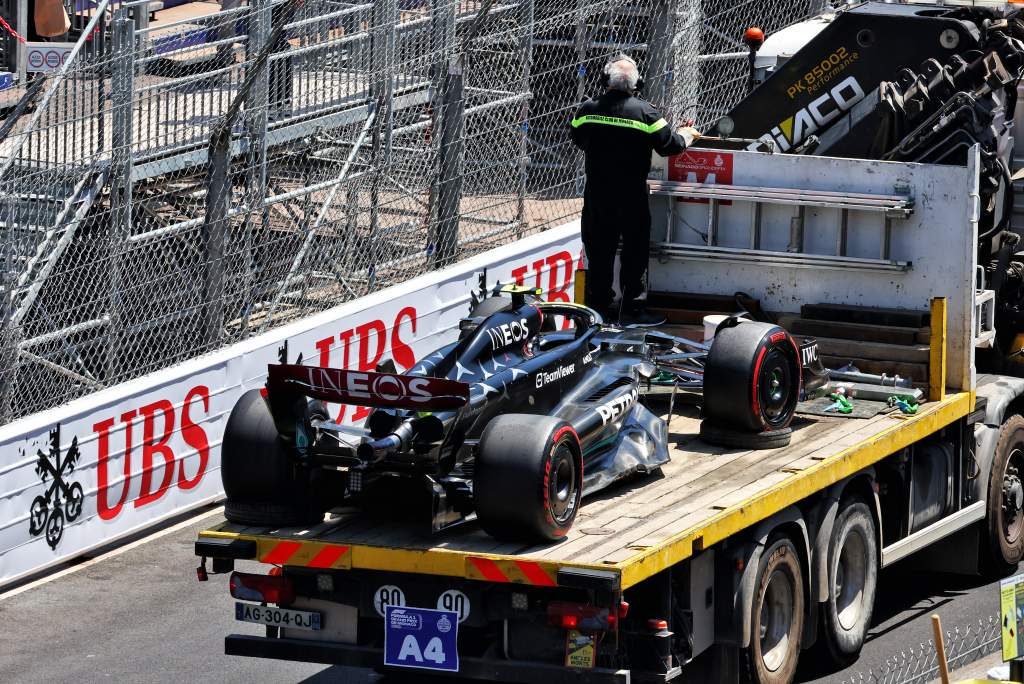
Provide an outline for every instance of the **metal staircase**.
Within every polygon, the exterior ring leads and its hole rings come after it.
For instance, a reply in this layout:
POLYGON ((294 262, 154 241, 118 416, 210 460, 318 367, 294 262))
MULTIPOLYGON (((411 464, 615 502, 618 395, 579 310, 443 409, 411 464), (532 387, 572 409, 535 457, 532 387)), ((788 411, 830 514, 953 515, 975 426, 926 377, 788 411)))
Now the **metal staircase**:
POLYGON ((19 179, 18 192, 4 200, 0 215, 0 229, 12 237, 14 270, 17 275, 12 284, 12 322, 19 327, 26 319, 36 303, 48 277, 71 243, 91 207, 101 192, 107 177, 106 170, 86 172, 76 167, 57 169, 49 166, 44 174, 34 167, 14 165, 9 172, 19 179))

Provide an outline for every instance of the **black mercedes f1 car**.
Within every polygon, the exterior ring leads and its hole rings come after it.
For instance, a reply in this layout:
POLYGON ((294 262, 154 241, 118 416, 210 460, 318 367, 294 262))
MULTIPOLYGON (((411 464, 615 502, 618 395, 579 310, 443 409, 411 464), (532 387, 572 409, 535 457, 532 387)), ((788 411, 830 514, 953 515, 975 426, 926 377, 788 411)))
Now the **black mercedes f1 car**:
POLYGON ((782 434, 792 419, 801 387, 801 353, 795 341, 778 326, 757 322, 723 325, 711 346, 655 331, 605 325, 597 311, 578 305, 542 302, 524 288, 508 288, 474 303, 471 314, 461 322, 459 339, 428 356, 406 374, 395 373, 393 365, 368 372, 285 364, 269 365, 266 389, 246 392, 231 413, 223 440, 222 475, 227 498, 226 518, 240 524, 284 526, 321 522, 327 510, 340 505, 411 502, 419 496, 428 503, 434 532, 476 516, 486 532, 503 539, 558 540, 570 529, 584 497, 630 475, 652 472, 669 460, 665 422, 639 401, 642 384, 653 380, 703 393, 705 419, 730 432, 782 434), (322 401, 374 407, 363 428, 346 427, 330 421, 322 401), (569 329, 557 329, 556 317, 573 323, 569 329))

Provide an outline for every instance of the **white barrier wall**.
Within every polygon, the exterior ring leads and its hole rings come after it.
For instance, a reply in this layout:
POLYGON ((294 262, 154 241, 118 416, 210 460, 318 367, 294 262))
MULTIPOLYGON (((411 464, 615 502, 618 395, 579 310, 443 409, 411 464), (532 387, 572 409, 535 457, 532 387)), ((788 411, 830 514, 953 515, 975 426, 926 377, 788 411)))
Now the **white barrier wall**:
MULTIPOLYGON (((582 251, 578 221, 490 251, 437 273, 429 274, 220 351, 0 427, 0 587, 222 496, 219 444, 229 412, 243 391, 263 385, 267 364, 281 360, 371 371, 380 360, 392 357, 400 370, 410 369, 418 358, 455 339, 458 320, 468 312, 470 293, 478 286, 478 273, 486 268, 489 284, 514 282, 543 288, 549 301, 571 301, 575 268, 582 251)), ((333 407, 340 419, 351 424, 365 418, 367 408, 333 407)), ((181 563, 194 562, 184 553, 181 563)))

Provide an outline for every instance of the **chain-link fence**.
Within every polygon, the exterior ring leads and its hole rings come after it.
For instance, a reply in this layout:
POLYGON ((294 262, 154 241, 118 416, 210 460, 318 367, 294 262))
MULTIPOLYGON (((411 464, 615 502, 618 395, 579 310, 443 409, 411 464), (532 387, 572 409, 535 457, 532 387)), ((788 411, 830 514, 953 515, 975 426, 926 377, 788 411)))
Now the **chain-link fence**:
POLYGON ((100 1, 88 14, 74 51, 57 71, 37 76, 0 115, 0 423, 204 353, 575 217, 581 205, 581 159, 567 136, 567 123, 580 100, 597 92, 600 67, 611 54, 624 50, 637 58, 649 84, 646 93, 677 124, 690 117, 706 125, 743 95, 745 59, 739 37, 748 23, 774 30, 821 10, 821 0, 365 0, 227 0, 211 15, 152 21, 148 0, 100 1))
MULTIPOLYGON (((881 668, 864 672, 844 680, 842 684, 926 684, 939 678, 938 660, 934 642, 930 640, 917 646, 904 649, 890 657, 881 668)), ((945 632, 944 644, 948 666, 951 672, 974 662, 1001 649, 1001 631, 997 616, 945 632)))

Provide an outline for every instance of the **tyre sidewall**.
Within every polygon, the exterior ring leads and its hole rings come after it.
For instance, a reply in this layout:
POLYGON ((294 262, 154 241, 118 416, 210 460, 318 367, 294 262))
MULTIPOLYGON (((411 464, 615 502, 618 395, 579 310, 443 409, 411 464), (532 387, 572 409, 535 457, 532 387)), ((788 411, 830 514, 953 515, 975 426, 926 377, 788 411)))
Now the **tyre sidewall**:
POLYGON ((541 506, 542 513, 540 523, 546 531, 546 536, 553 541, 565 536, 571 527, 579 510, 582 494, 582 464, 578 437, 575 431, 568 425, 564 425, 551 432, 542 462, 542 480, 544 484, 541 493, 541 506), (572 457, 576 489, 574 497, 572 515, 560 523, 556 521, 551 513, 549 498, 550 493, 549 478, 554 476, 556 456, 560 453, 563 445, 567 446, 572 457))
POLYGON ((550 417, 509 414, 493 418, 481 436, 474 480, 474 498, 478 518, 486 531, 493 536, 505 539, 530 539, 536 541, 554 541, 565 536, 578 513, 582 494, 582 461, 578 438, 567 423, 550 417), (553 460, 561 444, 568 444, 576 463, 577 489, 573 516, 559 526, 550 514, 547 498, 548 491, 547 480, 554 464, 553 460))
POLYGON ((834 524, 828 552, 828 580, 829 596, 824 605, 825 621, 825 636, 828 649, 834 661, 840 664, 847 664, 856 659, 863 645, 870 624, 877 585, 878 561, 877 538, 870 508, 862 499, 854 499, 841 511, 834 524), (861 618, 854 629, 846 630, 839 621, 835 581, 843 542, 852 534, 858 533, 864 537, 866 556, 865 577, 861 600, 861 618))
POLYGON ((767 545, 761 557, 755 584, 754 602, 751 607, 750 626, 750 644, 745 650, 747 662, 747 673, 751 681, 760 684, 787 684, 793 680, 801 647, 805 608, 805 598, 800 560, 795 546, 787 537, 779 537, 767 545), (784 663, 774 672, 767 669, 764 664, 760 640, 761 610, 772 574, 777 569, 784 569, 792 584, 792 591, 794 599, 793 620, 789 635, 788 654, 784 663))
POLYGON ((1002 486, 1003 477, 1011 451, 1015 446, 1024 448, 1024 417, 1013 415, 1002 426, 996 445, 987 489, 986 524, 988 533, 989 559, 992 565, 992 570, 999 573, 1013 569, 1024 556, 1024 532, 1020 535, 1016 544, 1012 546, 1006 542, 1001 526, 1002 486))
MULTIPOLYGON (((237 402, 228 419, 222 449, 221 476, 227 498, 226 517, 233 522, 255 525, 286 525, 314 523, 322 520, 330 499, 321 470, 299 467, 292 456, 291 447, 280 438, 266 401, 259 390, 248 390, 237 402)), ((310 402, 308 419, 329 417, 321 402, 310 402)))
POLYGON ((720 330, 715 336, 705 369, 703 415, 721 425, 731 425, 747 431, 756 432, 785 429, 792 420, 799 397, 802 370, 798 348, 792 337, 783 329, 776 325, 748 322, 720 330), (788 359, 788 368, 792 383, 783 415, 772 424, 767 421, 760 406, 758 372, 764 359, 775 349, 788 359))

